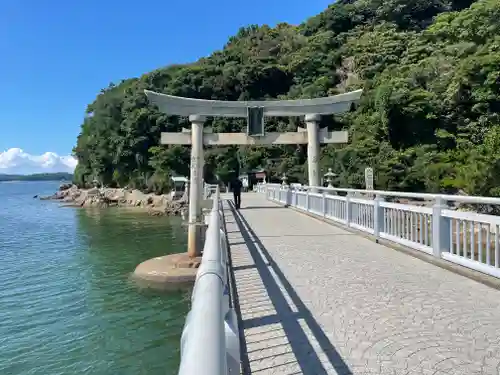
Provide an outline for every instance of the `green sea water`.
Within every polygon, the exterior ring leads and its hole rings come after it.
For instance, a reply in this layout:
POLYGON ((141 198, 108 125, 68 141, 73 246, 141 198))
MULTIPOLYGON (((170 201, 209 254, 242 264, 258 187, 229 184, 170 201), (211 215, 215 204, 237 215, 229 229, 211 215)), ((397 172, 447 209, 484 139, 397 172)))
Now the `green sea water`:
POLYGON ((189 302, 188 291, 162 293, 140 290, 130 279, 130 274, 137 264, 149 258, 186 250, 186 233, 179 218, 152 217, 137 212, 110 208, 89 210, 59 207, 57 203, 32 199, 35 194, 46 195, 54 192, 59 184, 52 182, 18 182, 14 183, 0 183, 0 319, 0 375, 70 375, 81 374, 104 375, 155 375, 176 374, 179 363, 179 341, 189 302))

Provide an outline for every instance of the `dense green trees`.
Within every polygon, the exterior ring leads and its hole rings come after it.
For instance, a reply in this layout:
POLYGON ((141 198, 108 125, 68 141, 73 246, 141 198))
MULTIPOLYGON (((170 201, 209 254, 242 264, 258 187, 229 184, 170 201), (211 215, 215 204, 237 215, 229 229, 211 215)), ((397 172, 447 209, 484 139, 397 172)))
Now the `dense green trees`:
MULTIPOLYGON (((349 129, 351 142, 342 148, 329 145, 322 149, 322 168, 332 167, 338 176, 336 183, 342 186, 363 187, 363 169, 368 165, 375 168, 377 188, 435 192, 462 190, 470 194, 500 195, 500 37, 500 2, 496 0, 339 0, 322 13, 299 26, 281 24, 273 28, 255 25, 240 29, 221 50, 192 64, 169 66, 104 89, 89 106, 74 152, 79 162, 74 178, 78 184, 84 185, 96 178, 106 184, 135 186, 160 191, 168 188, 170 174, 188 174, 189 148, 159 146, 160 131, 179 131, 187 120, 164 115, 148 104, 143 90, 148 89, 180 96, 209 99, 238 100, 311 97, 331 95, 360 88, 365 90, 361 103, 354 111, 338 118, 324 118, 323 125, 333 129, 349 129)), ((277 146, 267 148, 233 147, 209 149, 206 153, 206 179, 216 174, 224 178, 231 170, 264 166, 276 177, 285 171, 293 180, 306 181, 306 154, 304 146, 277 146)), ((217 131, 241 131, 245 125, 244 121, 215 118, 206 123, 217 131)), ((268 119, 268 130, 295 130, 301 119, 268 119)))

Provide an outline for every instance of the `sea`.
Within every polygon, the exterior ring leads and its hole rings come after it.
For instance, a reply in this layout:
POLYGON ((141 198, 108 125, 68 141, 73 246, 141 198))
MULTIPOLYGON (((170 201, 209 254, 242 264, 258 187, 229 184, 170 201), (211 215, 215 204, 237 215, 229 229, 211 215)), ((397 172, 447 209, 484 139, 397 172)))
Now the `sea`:
POLYGON ((7 182, 0 185, 0 375, 162 375, 176 374, 179 366, 180 335, 189 307, 189 291, 159 292, 139 288, 129 277, 140 262, 156 256, 185 251, 187 239, 186 231, 179 218, 155 217, 137 211, 117 208, 89 209, 60 207, 57 202, 40 200, 33 197, 53 194, 59 186, 59 182, 7 182))

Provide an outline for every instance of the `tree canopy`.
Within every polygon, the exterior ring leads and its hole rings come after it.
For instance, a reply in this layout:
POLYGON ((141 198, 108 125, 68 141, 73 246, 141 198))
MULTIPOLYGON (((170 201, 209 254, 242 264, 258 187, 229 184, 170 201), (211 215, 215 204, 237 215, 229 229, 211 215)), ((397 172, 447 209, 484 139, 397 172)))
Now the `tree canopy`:
MULTIPOLYGON (((171 174, 189 174, 189 148, 182 146, 160 146, 161 131, 179 131, 188 125, 187 119, 165 115, 147 103, 144 89, 193 98, 228 100, 252 100, 320 97, 363 88, 364 93, 360 104, 351 112, 334 118, 325 116, 321 124, 332 130, 348 129, 351 142, 343 147, 328 145, 322 147, 321 167, 325 172, 330 166, 337 175, 335 185, 347 187, 364 187, 364 167, 374 167, 376 188, 382 189, 435 192, 461 190, 469 194, 500 195, 500 22, 500 2, 496 0, 338 0, 322 13, 297 26, 282 23, 275 27, 251 25, 240 29, 222 49, 192 64, 168 66, 104 88, 88 106, 74 152, 79 162, 73 178, 78 185, 86 185, 97 179, 108 185, 131 186, 160 192, 168 189, 171 174)), ((219 147, 206 150, 205 179, 210 180, 215 175, 224 178, 231 170, 265 167, 274 178, 286 171, 290 181, 307 181, 306 146, 283 145, 268 147, 219 147)), ((216 131, 235 132, 244 130, 245 122, 237 119, 213 118, 206 123, 216 131)), ((266 121, 266 131, 295 131, 302 119, 271 118, 266 121)))

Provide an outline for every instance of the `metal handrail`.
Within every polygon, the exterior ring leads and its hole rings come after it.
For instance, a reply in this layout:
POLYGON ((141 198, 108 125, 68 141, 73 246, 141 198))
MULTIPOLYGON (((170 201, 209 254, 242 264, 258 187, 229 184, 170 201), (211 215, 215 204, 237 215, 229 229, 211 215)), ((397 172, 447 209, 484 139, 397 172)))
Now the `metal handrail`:
POLYGON ((225 292, 228 287, 227 262, 228 258, 226 241, 222 227, 220 194, 218 186, 213 195, 213 204, 206 233, 202 260, 196 278, 192 295, 192 306, 186 320, 181 340, 181 362, 178 375, 225 375, 229 374, 228 365, 228 339, 228 330, 227 319, 229 308, 229 298, 225 292))

